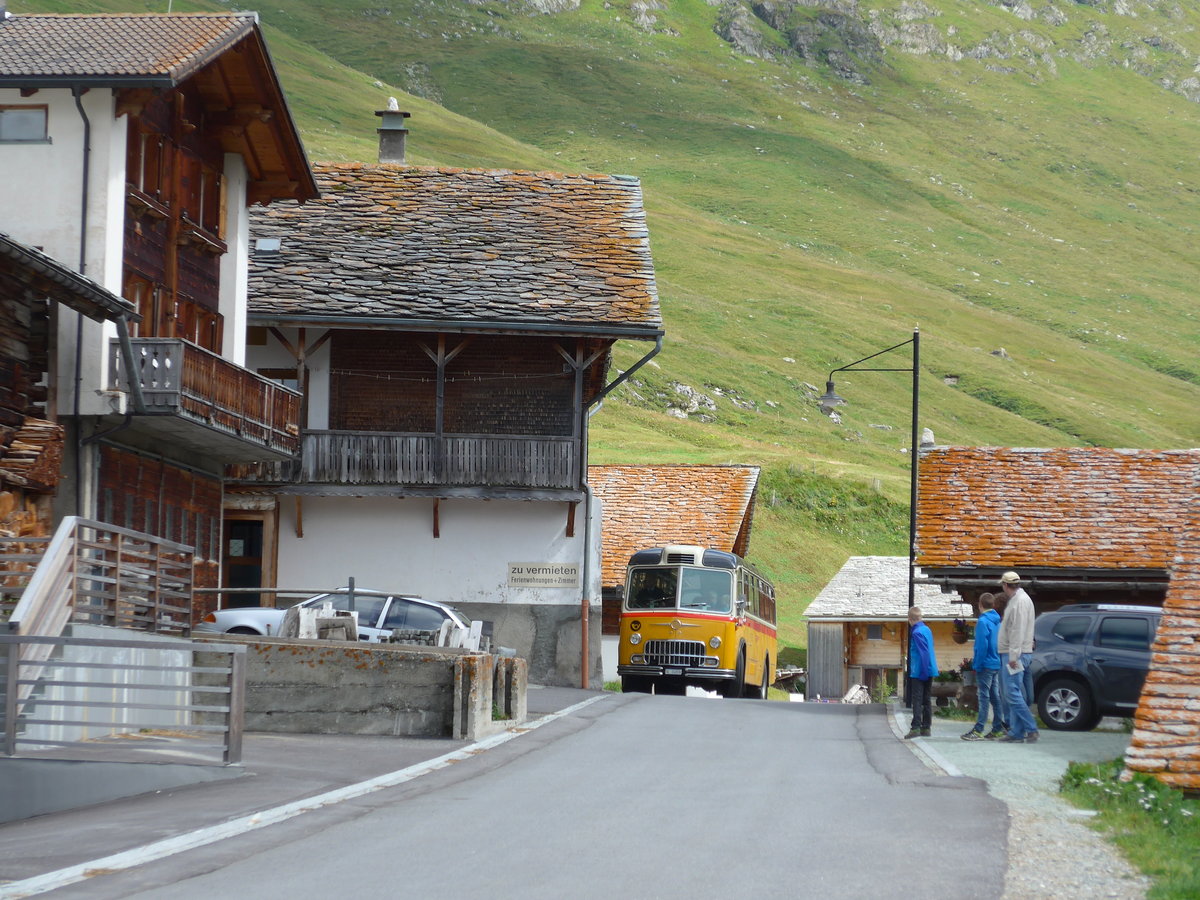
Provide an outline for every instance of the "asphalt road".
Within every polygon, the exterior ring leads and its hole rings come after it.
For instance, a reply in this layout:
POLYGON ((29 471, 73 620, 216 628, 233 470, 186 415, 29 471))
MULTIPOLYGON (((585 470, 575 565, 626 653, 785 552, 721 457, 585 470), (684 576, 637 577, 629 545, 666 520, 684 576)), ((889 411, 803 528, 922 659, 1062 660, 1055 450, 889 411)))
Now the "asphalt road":
POLYGON ((260 830, 52 892, 54 897, 130 897, 178 900, 248 895, 260 900, 352 896, 358 898, 646 898, 763 897, 880 898, 921 896, 922 900, 1000 897, 1005 875, 1007 813, 981 780, 934 775, 892 732, 880 707, 772 703, 642 695, 603 695, 598 701, 526 734, 405 783, 331 804, 260 830), (950 842, 966 851, 950 865, 942 849, 950 842))

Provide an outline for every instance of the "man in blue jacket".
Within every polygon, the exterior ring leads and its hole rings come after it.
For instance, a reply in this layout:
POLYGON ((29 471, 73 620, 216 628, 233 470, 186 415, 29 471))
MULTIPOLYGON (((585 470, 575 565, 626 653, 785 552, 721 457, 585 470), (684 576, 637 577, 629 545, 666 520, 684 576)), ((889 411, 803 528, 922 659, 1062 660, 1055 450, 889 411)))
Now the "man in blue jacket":
POLYGON ((979 614, 975 630, 973 666, 976 676, 978 699, 978 715, 974 727, 962 736, 962 740, 973 741, 988 739, 995 740, 1004 736, 1003 722, 1005 718, 1000 685, 1000 659, 997 647, 997 635, 1001 620, 994 608, 994 594, 985 592, 978 598, 979 614), (985 734, 989 706, 992 711, 992 732, 985 734))
POLYGON ((933 679, 939 674, 935 657, 932 634, 929 628, 922 620, 922 610, 915 606, 909 609, 910 636, 909 647, 909 662, 910 692, 913 716, 909 732, 904 737, 908 739, 931 735, 932 700, 931 685, 933 679))

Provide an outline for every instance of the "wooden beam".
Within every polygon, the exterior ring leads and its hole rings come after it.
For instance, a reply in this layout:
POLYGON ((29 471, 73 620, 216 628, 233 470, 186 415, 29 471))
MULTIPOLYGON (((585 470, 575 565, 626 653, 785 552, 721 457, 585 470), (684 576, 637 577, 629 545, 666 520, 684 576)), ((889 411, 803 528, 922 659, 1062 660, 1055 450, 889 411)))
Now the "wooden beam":
POLYGON ((295 527, 296 537, 301 539, 304 537, 303 528, 303 497, 296 494, 295 501, 295 514, 296 518, 295 527))
POLYGON ((578 501, 570 501, 568 504, 567 518, 566 535, 567 538, 573 538, 575 535, 575 517, 578 501))
POLYGON ((440 538, 440 498, 435 498, 433 504, 433 536, 435 539, 440 538))

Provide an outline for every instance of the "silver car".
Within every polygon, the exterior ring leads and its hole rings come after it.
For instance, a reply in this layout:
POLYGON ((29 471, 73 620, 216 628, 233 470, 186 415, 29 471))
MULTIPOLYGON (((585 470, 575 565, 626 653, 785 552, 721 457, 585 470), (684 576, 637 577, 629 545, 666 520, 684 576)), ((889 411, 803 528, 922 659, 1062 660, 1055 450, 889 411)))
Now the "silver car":
MULTIPOLYGON (((437 631, 445 620, 449 620, 460 628, 470 630, 470 619, 454 607, 417 597, 356 588, 353 594, 354 608, 358 613, 359 640, 377 642, 390 637, 394 629, 437 631)), ((207 615, 192 628, 193 633, 226 633, 271 636, 279 633, 287 609, 281 608, 242 607, 217 610, 207 615)), ((347 588, 314 596, 294 605, 302 607, 320 607, 328 603, 336 610, 350 610, 350 594, 347 588)))

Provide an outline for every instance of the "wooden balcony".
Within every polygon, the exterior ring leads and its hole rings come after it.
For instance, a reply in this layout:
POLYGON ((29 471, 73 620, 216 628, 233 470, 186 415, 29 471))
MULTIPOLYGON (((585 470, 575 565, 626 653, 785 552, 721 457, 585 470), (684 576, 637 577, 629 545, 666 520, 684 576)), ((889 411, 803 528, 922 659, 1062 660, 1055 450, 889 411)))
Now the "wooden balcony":
POLYGON ((458 493, 477 493, 482 489, 509 494, 532 491, 577 492, 580 488, 578 440, 568 437, 493 435, 443 435, 377 432, 307 431, 303 433, 301 460, 226 467, 227 481, 245 485, 295 486, 303 489, 284 492, 326 494, 353 493, 402 493, 452 496, 458 493), (372 486, 382 490, 361 490, 372 486))
MULTIPOLYGON (((145 416, 135 416, 135 428, 171 439, 187 447, 233 463, 293 458, 300 450, 299 427, 301 394, 235 364, 188 341, 170 338, 136 338, 132 340, 135 371, 127 371, 116 339, 109 346, 113 388, 129 393, 131 376, 139 385, 146 409, 145 416)), ((127 398, 127 408, 134 410, 133 397, 127 398)))

